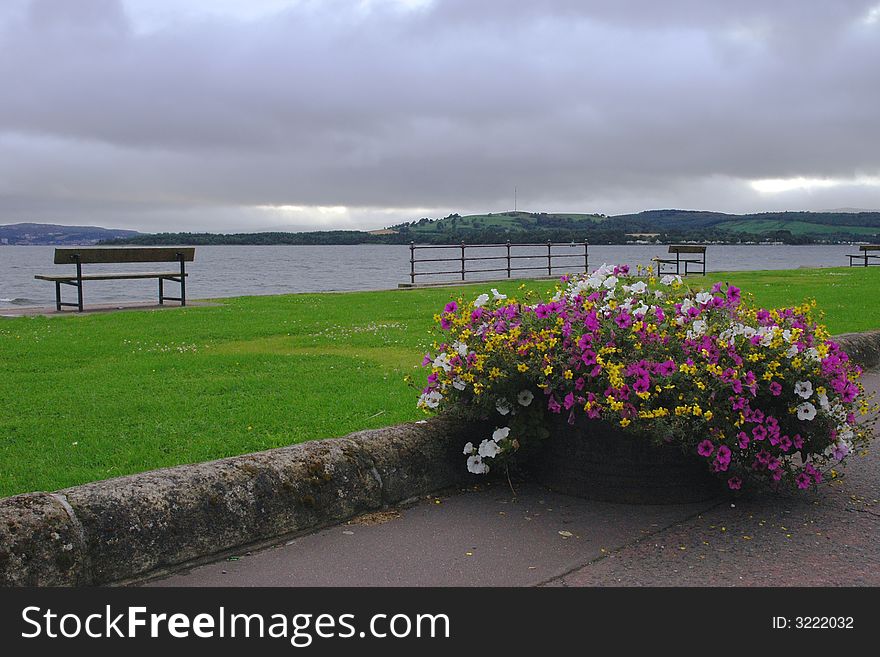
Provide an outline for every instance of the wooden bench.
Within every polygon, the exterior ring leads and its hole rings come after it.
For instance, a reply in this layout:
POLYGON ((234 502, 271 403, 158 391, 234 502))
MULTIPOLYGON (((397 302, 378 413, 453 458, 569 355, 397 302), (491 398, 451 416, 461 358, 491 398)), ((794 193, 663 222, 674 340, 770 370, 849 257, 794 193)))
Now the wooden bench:
POLYGON ((36 279, 54 282, 56 291, 56 310, 61 311, 64 306, 76 307, 79 312, 83 312, 83 281, 89 280, 158 279, 159 304, 163 305, 166 300, 179 301, 181 306, 186 306, 186 278, 185 263, 194 261, 194 247, 89 247, 85 248, 55 248, 54 264, 73 264, 76 268, 76 274, 56 275, 35 275, 36 279), (160 262, 178 262, 179 268, 173 271, 161 271, 83 274, 82 269, 83 264, 99 264, 158 263, 160 262), (77 303, 62 302, 61 285, 69 285, 77 288, 77 303), (175 297, 165 295, 164 288, 165 281, 172 281, 180 284, 180 295, 175 297))
POLYGON ((862 253, 855 255, 846 255, 849 259, 849 266, 862 266, 867 267, 870 265, 880 265, 880 245, 862 245, 858 248, 862 253), (855 263, 855 265, 853 261, 859 261, 855 263))
POLYGON ((670 245, 668 251, 671 254, 675 254, 675 258, 662 259, 657 257, 653 259, 657 264, 658 268, 657 271, 658 275, 664 274, 663 267, 668 265, 671 268, 674 264, 676 275, 687 275, 690 273, 695 273, 706 274, 706 246, 692 245, 670 245), (700 265, 700 271, 689 271, 689 265, 700 265), (681 257, 690 255, 694 257, 681 257))

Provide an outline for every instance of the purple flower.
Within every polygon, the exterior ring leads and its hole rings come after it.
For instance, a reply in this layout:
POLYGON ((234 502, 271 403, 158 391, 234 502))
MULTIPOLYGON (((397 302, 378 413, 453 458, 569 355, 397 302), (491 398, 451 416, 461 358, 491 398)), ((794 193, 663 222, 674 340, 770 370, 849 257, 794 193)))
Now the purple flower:
POLYGON ((714 449, 714 445, 710 440, 706 439, 698 444, 697 449, 698 454, 703 457, 709 457, 713 453, 714 449))
POLYGON ((620 329, 624 329, 628 328, 632 326, 632 318, 630 314, 625 311, 623 311, 615 317, 614 321, 620 329))
POLYGON ((441 329, 445 330, 449 330, 452 326, 452 323, 445 317, 441 317, 440 323, 441 329))
POLYGON ((796 478, 797 485, 799 489, 804 489, 808 488, 811 484, 812 480, 810 476, 803 472, 797 475, 796 478))
POLYGON ((767 435, 767 431, 765 427, 761 425, 757 425, 752 429, 752 433, 755 440, 762 441, 766 439, 767 435))
POLYGON ((555 396, 551 395, 548 400, 548 410, 554 413, 561 413, 561 407, 557 400, 556 400, 555 396))
POLYGON ((424 367, 432 363, 433 359, 431 358, 430 353, 426 353, 424 357, 423 358, 421 365, 424 367))
POLYGON ((747 449, 750 442, 750 438, 746 433, 741 431, 737 434, 738 444, 741 449, 747 449))
POLYGON ((456 312, 458 308, 458 304, 454 301, 450 301, 452 302, 447 303, 444 309, 445 314, 446 313, 452 313, 456 312))
POLYGON ((779 396, 782 391, 782 387, 780 383, 774 381, 770 383, 769 388, 770 393, 775 396, 779 396))
POLYGON ((636 379, 632 386, 633 390, 637 393, 641 393, 646 392, 650 389, 650 380, 647 376, 643 376, 636 379))
POLYGON ((742 485, 742 479, 736 476, 734 476, 728 479, 728 485, 731 490, 740 490, 742 485))
POLYGON ((734 307, 739 305, 741 301, 741 290, 733 285, 729 285, 726 293, 729 306, 734 307))
POLYGON ((564 407, 567 410, 571 409, 575 402, 575 398, 573 393, 569 392, 565 397, 563 401, 564 407))
POLYGON ((675 373, 676 369, 676 365, 672 359, 659 363, 656 367, 655 372, 661 376, 670 376, 675 373))

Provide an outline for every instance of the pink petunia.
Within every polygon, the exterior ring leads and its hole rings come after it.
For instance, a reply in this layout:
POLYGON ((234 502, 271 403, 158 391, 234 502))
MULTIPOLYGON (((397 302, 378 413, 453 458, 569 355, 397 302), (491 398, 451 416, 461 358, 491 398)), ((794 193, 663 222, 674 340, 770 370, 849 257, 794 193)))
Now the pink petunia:
POLYGON ((780 383, 774 381, 770 383, 769 388, 770 393, 775 396, 779 396, 782 391, 782 387, 780 383))
POLYGON ((740 490, 742 486, 742 478, 735 476, 728 479, 728 485, 731 490, 740 490))
POLYGON ((697 452, 700 456, 705 457, 709 457, 713 453, 714 449, 714 445, 710 440, 706 439, 698 444, 697 448, 697 452))

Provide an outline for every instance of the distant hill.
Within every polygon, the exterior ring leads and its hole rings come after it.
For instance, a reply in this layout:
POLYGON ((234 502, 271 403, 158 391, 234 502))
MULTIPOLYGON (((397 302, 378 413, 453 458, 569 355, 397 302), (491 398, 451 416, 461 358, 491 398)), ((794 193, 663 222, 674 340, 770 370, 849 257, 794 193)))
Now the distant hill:
POLYGON ((229 234, 187 233, 137 234, 132 236, 105 240, 109 244, 170 245, 174 244, 209 245, 288 244, 295 245, 387 244, 429 243, 433 244, 468 243, 539 242, 588 242, 595 244, 616 244, 654 242, 672 243, 685 241, 727 243, 779 242, 793 244, 864 242, 880 243, 880 212, 778 212, 735 215, 718 212, 664 209, 612 216, 581 213, 509 212, 467 215, 452 214, 440 219, 424 218, 371 231, 266 232, 229 234))
POLYGON ((456 241, 460 239, 471 242, 504 241, 508 239, 539 241, 549 239, 567 241, 587 240, 597 243, 625 243, 648 237, 663 242, 684 240, 731 242, 756 241, 777 241, 796 243, 862 241, 880 241, 880 212, 790 212, 758 213, 737 215, 717 212, 666 209, 611 216, 596 214, 506 212, 481 215, 450 215, 442 219, 424 219, 388 227, 397 231, 399 236, 416 241, 456 241))
POLYGON ((117 229, 108 229, 91 226, 66 226, 50 224, 26 223, 16 223, 18 224, 0 225, 0 244, 7 245, 93 245, 103 240, 132 238, 140 234, 136 231, 117 229))

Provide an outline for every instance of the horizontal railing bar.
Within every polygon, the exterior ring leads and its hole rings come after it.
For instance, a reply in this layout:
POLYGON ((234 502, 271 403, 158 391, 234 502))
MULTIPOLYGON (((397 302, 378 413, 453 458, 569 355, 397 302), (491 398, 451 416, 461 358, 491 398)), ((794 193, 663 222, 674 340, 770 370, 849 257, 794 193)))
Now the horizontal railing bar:
MULTIPOLYGON (((533 255, 520 255, 500 256, 464 257, 465 262, 489 260, 539 259, 546 260, 548 256, 547 254, 537 254, 533 255)), ((454 258, 418 259, 410 261, 414 263, 439 262, 462 262, 462 257, 456 257, 454 258)), ((552 259, 562 258, 583 258, 583 253, 579 254, 549 254, 552 259)))
MULTIPOLYGON (((438 245, 428 244, 424 245, 414 244, 410 248, 419 249, 455 248, 460 249, 462 244, 448 244, 438 245)), ((496 248, 508 246, 508 243, 472 244, 466 242, 465 248, 496 248)), ((549 246, 562 246, 575 248, 584 246, 584 242, 551 242, 549 246)), ((548 244, 546 241, 542 243, 510 243, 509 246, 514 247, 541 247, 546 248, 548 244)))

